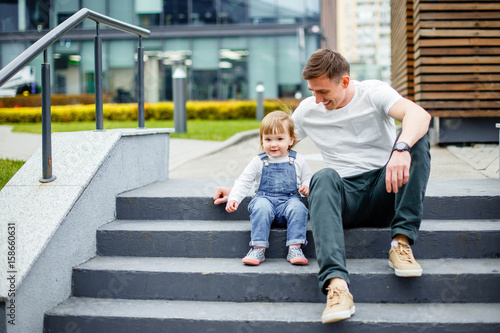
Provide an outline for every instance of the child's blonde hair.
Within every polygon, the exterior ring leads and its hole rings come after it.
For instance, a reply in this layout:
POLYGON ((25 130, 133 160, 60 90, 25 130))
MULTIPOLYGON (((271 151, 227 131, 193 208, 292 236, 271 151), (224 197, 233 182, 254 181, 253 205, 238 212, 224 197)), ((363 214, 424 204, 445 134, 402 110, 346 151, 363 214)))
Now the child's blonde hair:
POLYGON ((295 140, 294 123, 290 113, 287 113, 283 111, 272 111, 264 117, 261 123, 260 130, 260 149, 263 150, 263 134, 280 134, 288 132, 294 140, 293 144, 289 148, 289 149, 293 147, 296 142, 295 140))

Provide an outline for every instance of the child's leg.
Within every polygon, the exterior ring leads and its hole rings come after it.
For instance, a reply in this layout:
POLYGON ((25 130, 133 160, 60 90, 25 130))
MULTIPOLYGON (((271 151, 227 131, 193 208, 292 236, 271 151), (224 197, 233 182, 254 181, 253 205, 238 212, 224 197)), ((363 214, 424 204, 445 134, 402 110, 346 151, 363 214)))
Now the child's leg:
POLYGON ((269 246, 269 238, 270 228, 273 221, 275 217, 274 208, 271 202, 267 198, 263 197, 256 197, 252 199, 249 205, 250 218, 251 222, 251 239, 250 246, 254 246, 268 248, 269 246))
POLYGON ((302 202, 299 197, 293 196, 282 205, 279 207, 279 211, 280 215, 286 218, 287 222, 287 239, 286 246, 297 245, 306 245, 306 238, 308 215, 308 210, 302 202))

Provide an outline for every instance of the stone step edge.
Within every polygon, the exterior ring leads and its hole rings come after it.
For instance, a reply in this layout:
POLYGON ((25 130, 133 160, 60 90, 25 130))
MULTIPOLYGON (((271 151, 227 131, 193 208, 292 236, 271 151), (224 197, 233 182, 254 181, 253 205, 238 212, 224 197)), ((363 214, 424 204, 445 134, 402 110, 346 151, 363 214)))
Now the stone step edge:
MULTIPOLYGON (((289 323, 300 322, 319 323, 321 314, 326 304, 321 303, 261 303, 189 301, 146 300, 104 299, 77 297, 70 297, 69 299, 47 312, 46 317, 82 316, 87 319, 94 317, 132 318, 156 319, 161 320, 173 319, 178 320, 190 320, 244 322, 267 322, 271 321, 289 323), (192 311, 195 309, 203 309, 203 311, 192 311)), ((355 303, 356 309, 355 315, 344 323, 354 322, 371 323, 418 323, 443 324, 486 323, 500 324, 500 303, 456 303, 452 304, 430 303, 402 304, 384 303, 355 303)))
MULTIPOLYGON (((258 266, 248 266, 243 264, 240 258, 197 258, 175 257, 138 257, 116 256, 110 257, 98 256, 74 268, 77 271, 99 271, 161 273, 184 273, 207 274, 229 273, 240 274, 317 274, 319 268, 316 259, 310 259, 308 265, 303 266, 297 265, 292 265, 284 259, 270 258, 258 266)), ((418 260, 425 274, 439 275, 448 274, 475 274, 500 275, 500 259, 484 258, 486 259, 424 259, 418 260)), ((389 268, 387 259, 347 259, 347 268, 351 274, 381 274, 394 275, 393 269, 389 268)))

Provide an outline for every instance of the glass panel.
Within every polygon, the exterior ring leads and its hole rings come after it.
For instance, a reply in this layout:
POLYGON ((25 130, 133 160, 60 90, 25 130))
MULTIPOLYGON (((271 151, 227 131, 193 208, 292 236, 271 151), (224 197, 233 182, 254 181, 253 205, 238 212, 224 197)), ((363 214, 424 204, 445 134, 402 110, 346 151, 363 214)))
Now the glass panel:
POLYGON ((246 4, 246 0, 221 0, 220 23, 223 24, 242 24, 247 23, 246 4))
POLYGON ((12 0, 8 1, 4 1, 0 2, 0 32, 10 32, 18 30, 18 7, 17 0, 12 0))
POLYGON ((164 2, 165 25, 183 25, 188 23, 188 1, 184 0, 169 0, 164 2))
POLYGON ((46 29, 50 29, 49 19, 50 15, 49 8, 49 1, 27 0, 26 1, 27 27, 29 30, 46 29))
POLYGON ((192 70, 192 90, 190 99, 195 100, 217 99, 217 70, 192 70))
POLYGON ((135 3, 135 12, 139 14, 146 14, 161 13, 162 11, 162 7, 163 1, 161 0, 146 0, 148 1, 140 0, 136 0, 135 3))
POLYGON ((256 37, 249 39, 248 71, 249 83, 249 98, 254 99, 256 98, 256 93, 255 88, 259 82, 263 83, 265 90, 264 94, 265 98, 277 98, 276 66, 277 67, 275 52, 276 46, 276 41, 274 37, 256 37))
POLYGON ((217 69, 219 60, 218 53, 217 40, 213 38, 201 38, 193 40, 192 65, 192 69, 217 69))
POLYGON ((278 44, 278 74, 279 72, 278 81, 281 84, 300 84, 301 70, 300 66, 299 51, 297 40, 297 36, 285 36, 279 37, 278 44))
POLYGON ((314 22, 319 23, 320 21, 320 1, 318 0, 307 0, 306 2, 305 0, 306 8, 306 18, 307 22, 314 22))
POLYGON ((2 68, 5 66, 14 59, 27 49, 30 45, 31 44, 27 44, 15 42, 5 42, 1 44, 1 54, 2 68))
POLYGON ((132 10, 129 9, 133 7, 133 1, 135 0, 122 0, 120 1, 109 1, 110 15, 113 18, 123 21, 127 23, 133 24, 134 20, 133 19, 134 14, 132 10))
POLYGON ((247 49, 247 40, 246 38, 232 37, 228 37, 226 38, 222 38, 220 39, 221 43, 221 48, 238 49, 247 49))
MULTIPOLYGON (((82 8, 87 8, 101 14, 106 15, 106 8, 105 1, 101 0, 82 0, 82 8)), ((95 28, 96 24, 94 21, 86 19, 82 22, 84 28, 95 28)))
POLYGON ((66 19, 75 13, 80 9, 78 5, 79 1, 55 1, 53 2, 54 6, 55 16, 57 17, 57 21, 55 22, 54 27, 59 24, 63 22, 66 19))
POLYGON ((221 49, 219 52, 219 65, 221 78, 218 98, 223 100, 228 99, 244 99, 248 98, 247 75, 247 65, 248 51, 244 49, 236 50, 238 49, 221 49))
POLYGON ((302 22, 305 10, 304 0, 278 0, 278 23, 283 24, 293 24, 302 22))
POLYGON ((196 25, 211 24, 216 24, 217 20, 216 1, 214 0, 193 0, 192 3, 193 8, 192 11, 192 24, 196 25))
POLYGON ((259 1, 249 1, 248 5, 249 7, 249 17, 250 23, 256 24, 275 23, 276 21, 275 9, 274 0, 261 0, 259 1))
POLYGON ((135 55, 137 51, 137 43, 131 41, 118 40, 114 41, 109 41, 109 56, 110 68, 131 68, 135 66, 135 55))

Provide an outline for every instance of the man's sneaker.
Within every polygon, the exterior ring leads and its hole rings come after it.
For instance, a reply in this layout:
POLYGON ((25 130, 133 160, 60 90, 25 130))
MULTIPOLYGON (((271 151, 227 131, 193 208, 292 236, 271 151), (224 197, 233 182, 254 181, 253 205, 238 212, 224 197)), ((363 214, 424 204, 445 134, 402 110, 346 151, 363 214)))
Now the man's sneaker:
POLYGON ((291 264, 298 265, 306 265, 308 264, 308 260, 304 255, 301 248, 299 247, 289 247, 287 258, 287 259, 291 264))
POLYGON ((242 260, 243 263, 249 265, 258 265, 264 261, 265 261, 265 248, 252 248, 242 260))
POLYGON ((331 323, 350 318, 355 312, 355 308, 352 295, 347 288, 343 287, 339 288, 328 287, 327 304, 325 309, 321 317, 322 323, 331 323))
POLYGON ((415 259, 412 253, 411 247, 403 242, 399 241, 397 246, 392 246, 389 252, 389 267, 394 268, 396 276, 403 277, 417 277, 422 275, 422 269, 415 259))

